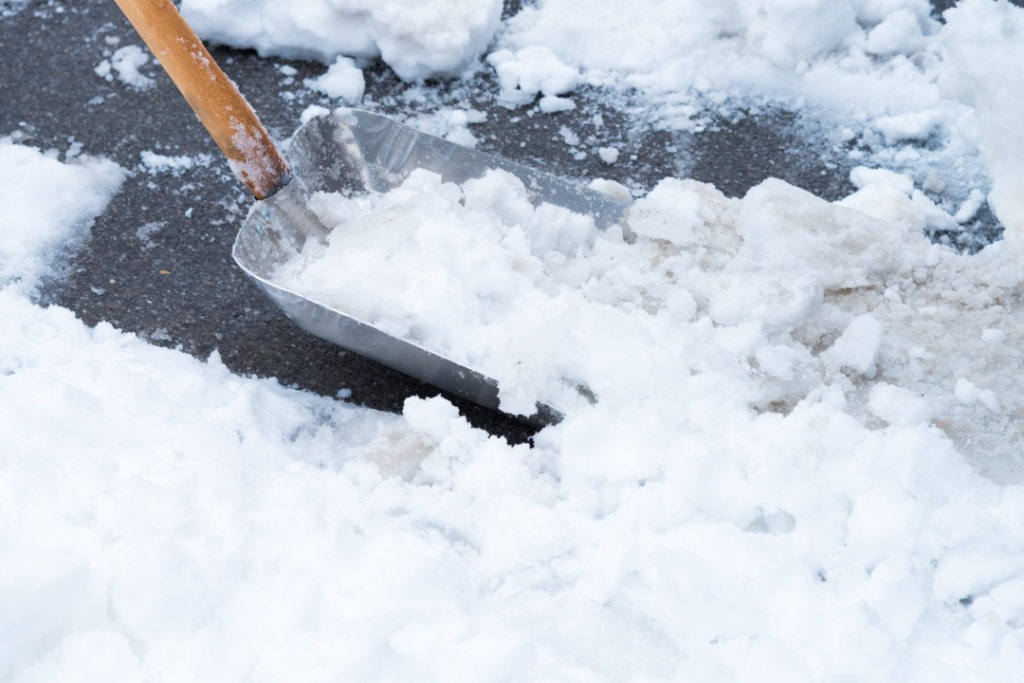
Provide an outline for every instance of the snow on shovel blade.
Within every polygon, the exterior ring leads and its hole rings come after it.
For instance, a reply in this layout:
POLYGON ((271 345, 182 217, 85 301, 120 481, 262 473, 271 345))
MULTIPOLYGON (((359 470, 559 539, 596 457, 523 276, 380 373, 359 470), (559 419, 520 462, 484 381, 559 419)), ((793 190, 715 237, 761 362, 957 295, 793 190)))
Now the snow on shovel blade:
MULTIPOLYGON (((278 307, 301 328, 319 337, 488 408, 499 410, 497 381, 403 339, 399 339, 346 313, 273 283, 273 272, 298 253, 309 238, 325 241, 329 231, 305 205, 312 192, 388 191, 400 185, 414 169, 423 169, 440 174, 443 181, 460 184, 498 168, 522 179, 535 206, 546 202, 592 217, 600 230, 620 222, 631 203, 547 174, 416 131, 379 114, 340 108, 331 114, 313 118, 296 133, 287 152, 295 178, 278 193, 256 204, 239 231, 232 253, 236 262, 278 307)), ((562 413, 548 405, 538 404, 538 413, 529 420, 540 425, 558 422, 562 413)))

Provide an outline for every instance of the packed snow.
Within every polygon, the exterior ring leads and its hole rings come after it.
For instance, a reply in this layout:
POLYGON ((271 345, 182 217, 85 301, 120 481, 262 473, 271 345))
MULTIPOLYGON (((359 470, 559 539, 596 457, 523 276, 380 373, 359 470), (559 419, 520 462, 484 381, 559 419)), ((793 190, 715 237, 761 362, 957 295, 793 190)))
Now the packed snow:
MULTIPOLYGON (((525 188, 499 172, 457 188, 421 171, 386 196, 313 196, 310 207, 337 230, 326 245, 310 244, 292 274, 387 330, 490 365, 508 409, 528 413, 537 399, 559 404, 567 417, 518 447, 473 428, 443 399, 409 399, 397 417, 228 372, 216 354, 203 361, 33 302, 36 285, 59 272, 128 172, 97 157, 49 154, 0 137, 0 588, 0 678, 21 683, 62 680, 468 680, 615 681, 1014 680, 1024 664, 1024 398, 1021 361, 1024 247, 1016 188, 1022 175, 1017 113, 1024 62, 1018 43, 1024 12, 1002 0, 964 0, 941 30, 918 0, 757 0, 618 3, 540 0, 498 26, 496 3, 185 0, 183 8, 208 37, 291 56, 367 58, 379 52, 404 77, 461 72, 493 40, 507 54, 479 68, 511 64, 500 84, 508 107, 570 94, 528 72, 530 63, 610 90, 632 86, 651 94, 650 115, 667 127, 699 128, 702 102, 727 107, 752 88, 837 109, 836 139, 878 141, 850 176, 857 192, 833 204, 772 178, 736 199, 694 180, 667 178, 635 203, 624 228, 596 231, 586 218, 526 201, 525 188), (966 187, 953 203, 936 201, 981 155, 990 176, 992 206, 1007 229, 1004 239, 971 256, 925 239, 928 229, 955 229, 981 208, 989 186, 966 187), (330 263, 361 270, 363 279, 339 285, 330 263)), ((430 123, 458 136, 472 115, 449 109, 430 123)), ((179 160, 152 152, 140 170, 173 173, 179 160)), ((339 70, 355 88, 356 62, 339 70)))

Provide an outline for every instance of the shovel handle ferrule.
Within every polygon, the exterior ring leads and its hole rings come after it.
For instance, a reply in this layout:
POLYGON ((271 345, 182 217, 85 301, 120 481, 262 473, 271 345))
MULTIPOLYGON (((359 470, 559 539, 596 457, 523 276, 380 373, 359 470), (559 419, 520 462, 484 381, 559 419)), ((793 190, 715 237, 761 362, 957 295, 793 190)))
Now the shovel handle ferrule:
POLYGON ((170 0, 116 0, 118 5, 163 67, 226 157, 234 173, 253 193, 258 200, 272 195, 290 179, 290 170, 254 111, 233 83, 220 68, 170 0))

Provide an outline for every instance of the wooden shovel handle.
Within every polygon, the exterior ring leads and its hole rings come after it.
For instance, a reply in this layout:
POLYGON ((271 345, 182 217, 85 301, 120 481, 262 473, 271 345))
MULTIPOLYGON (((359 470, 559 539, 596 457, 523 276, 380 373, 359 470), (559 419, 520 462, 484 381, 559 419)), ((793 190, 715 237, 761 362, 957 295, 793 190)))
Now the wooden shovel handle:
POLYGON ((251 107, 234 84, 217 65, 201 41, 186 23, 170 0, 116 0, 118 5, 161 64, 226 157, 236 176, 247 185, 258 199, 263 199, 273 194, 289 180, 289 168, 251 107))

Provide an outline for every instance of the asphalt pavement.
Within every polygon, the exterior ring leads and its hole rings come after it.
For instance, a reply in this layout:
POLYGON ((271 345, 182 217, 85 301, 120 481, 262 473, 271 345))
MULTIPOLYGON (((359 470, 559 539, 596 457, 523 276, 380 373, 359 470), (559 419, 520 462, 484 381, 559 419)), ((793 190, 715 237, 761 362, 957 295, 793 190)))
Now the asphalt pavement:
MULTIPOLYGON (((219 152, 166 75, 152 62, 141 71, 155 80, 155 87, 139 91, 117 80, 107 82, 93 71, 116 48, 142 43, 112 0, 0 2, 0 134, 62 155, 79 142, 84 153, 107 156, 133 173, 92 227, 90 241, 70 257, 68 267, 44 285, 40 302, 68 307, 90 326, 105 321, 159 345, 181 349, 205 360, 216 348, 231 371, 252 374, 381 410, 399 412, 406 397, 437 395, 438 389, 306 334, 284 317, 236 267, 230 255, 235 233, 252 199, 230 173, 219 152), (144 150, 164 155, 210 159, 178 173, 152 173, 139 161, 144 150)), ((824 149, 793 112, 772 110, 708 117, 703 132, 671 133, 652 127, 625 96, 584 87, 571 94, 578 108, 566 113, 526 115, 529 107, 511 111, 497 104, 498 86, 488 69, 464 81, 429 81, 417 86, 430 95, 424 102, 402 96, 410 87, 379 62, 365 66, 368 108, 401 117, 426 112, 432 107, 467 103, 488 114, 486 122, 471 128, 481 150, 577 180, 606 177, 638 189, 648 189, 665 176, 693 177, 716 185, 729 196, 739 196, 769 176, 779 177, 832 201, 854 191, 848 179, 851 163, 843 150, 824 149), (596 144, 621 146, 619 162, 610 166, 592 154, 577 161, 558 132, 565 125, 596 144), (600 114, 604 125, 594 126, 594 114, 600 114)), ((332 105, 301 83, 326 71, 323 64, 260 57, 252 51, 213 46, 211 52, 249 100, 275 139, 285 140, 298 125, 301 112, 311 104, 332 105)), ((536 430, 512 417, 446 395, 473 424, 515 442, 526 441, 536 430)), ((516 12, 520 3, 506 1, 506 13, 516 12)), ((991 226, 986 240, 998 236, 998 226, 991 226)))

